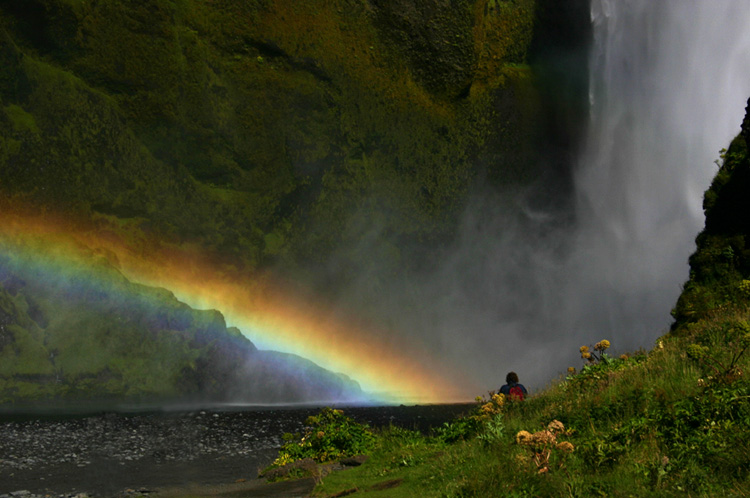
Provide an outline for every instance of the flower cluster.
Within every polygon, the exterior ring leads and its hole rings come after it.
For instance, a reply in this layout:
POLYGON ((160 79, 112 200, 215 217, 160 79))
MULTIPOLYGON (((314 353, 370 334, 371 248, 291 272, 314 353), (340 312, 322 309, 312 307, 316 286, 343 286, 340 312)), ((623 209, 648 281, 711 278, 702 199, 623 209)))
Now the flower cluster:
POLYGON ((589 347, 585 345, 580 347, 579 350, 581 354, 581 358, 590 362, 602 361, 602 359, 606 357, 604 351, 608 349, 611 345, 609 341, 606 339, 596 343, 593 347, 593 352, 589 347))
POLYGON ((519 431, 516 435, 516 443, 529 449, 531 453, 531 459, 536 466, 538 473, 546 473, 550 471, 550 458, 554 449, 564 454, 570 453, 574 451, 574 445, 568 441, 558 441, 558 437, 570 434, 565 429, 563 423, 557 420, 554 420, 548 424, 546 429, 533 433, 523 430, 519 431))
POLYGON ((610 343, 609 341, 605 339, 595 344, 594 348, 597 352, 598 351, 602 352, 610 347, 610 343))
POLYGON ((481 405, 478 410, 478 417, 481 419, 487 419, 502 412, 505 402, 505 396, 501 393, 490 393, 490 400, 485 402, 485 398, 477 396, 476 401, 481 405))

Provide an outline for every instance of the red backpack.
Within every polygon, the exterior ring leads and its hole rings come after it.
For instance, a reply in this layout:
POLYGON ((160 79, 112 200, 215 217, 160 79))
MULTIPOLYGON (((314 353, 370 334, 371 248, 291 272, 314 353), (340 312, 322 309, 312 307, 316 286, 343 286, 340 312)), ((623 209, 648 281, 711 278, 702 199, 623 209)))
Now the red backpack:
POLYGON ((524 394, 522 388, 517 385, 513 385, 509 390, 509 397, 511 400, 515 400, 522 401, 524 398, 524 394))

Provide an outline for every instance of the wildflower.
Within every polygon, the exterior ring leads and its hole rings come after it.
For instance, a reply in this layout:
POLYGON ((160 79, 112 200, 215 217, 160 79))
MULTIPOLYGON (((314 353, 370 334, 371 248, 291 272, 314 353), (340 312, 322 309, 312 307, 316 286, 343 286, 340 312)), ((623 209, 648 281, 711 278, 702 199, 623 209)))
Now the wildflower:
POLYGON ((477 403, 481 403, 483 401, 483 397, 481 396, 476 396, 475 401, 477 403))
POLYGON ((599 342, 602 351, 607 349, 610 347, 610 343, 607 339, 600 341, 600 344, 599 342))
POLYGON ((487 403, 483 405, 480 410, 484 413, 487 414, 491 413, 494 411, 494 407, 492 403, 487 403))
POLYGON ((324 437, 325 433, 322 431, 318 431, 316 435, 317 438, 320 439, 324 437))
POLYGON ((532 434, 527 431, 523 430, 520 430, 516 435, 516 443, 519 444, 530 444, 534 441, 533 440, 532 434))
POLYGON ((554 420, 548 424, 547 429, 552 432, 555 433, 560 432, 564 432, 565 430, 564 424, 558 420, 554 420))
POLYGON ((575 375, 576 373, 576 369, 573 367, 568 367, 567 371, 568 375, 575 375))
POLYGON ((591 359, 591 353, 587 352, 585 352, 580 356, 584 359, 591 359))
POLYGON ((699 378, 697 382, 697 385, 700 387, 705 387, 706 385, 705 379, 699 378))
POLYGON ((589 351, 589 347, 584 345, 579 348, 580 353, 583 354, 589 351))
POLYGON ((496 405, 501 406, 504 404, 505 398, 504 394, 500 393, 492 395, 492 400, 496 405))
POLYGON ((621 356, 620 354, 620 359, 624 361, 628 360, 629 358, 630 357, 626 354, 622 354, 621 356))
POLYGON ((564 441, 557 444, 556 448, 566 453, 570 453, 574 451, 574 445, 568 441, 564 441))

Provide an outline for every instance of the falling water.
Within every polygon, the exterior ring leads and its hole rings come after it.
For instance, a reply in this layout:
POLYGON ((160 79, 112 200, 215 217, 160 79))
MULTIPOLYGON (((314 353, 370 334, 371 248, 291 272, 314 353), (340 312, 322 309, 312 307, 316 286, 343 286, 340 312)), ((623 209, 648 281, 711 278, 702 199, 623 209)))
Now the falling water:
POLYGON ((486 204, 468 214, 463 249, 447 273, 464 279, 469 267, 480 268, 465 286, 442 300, 447 311, 439 317, 443 337, 461 330, 449 353, 459 357, 490 388, 510 369, 518 370, 531 385, 540 386, 570 365, 579 365, 578 346, 609 338, 616 351, 650 348, 671 323, 670 312, 688 275, 688 257, 695 250, 694 239, 703 226, 702 197, 716 171, 718 153, 738 133, 750 89, 750 10, 746 0, 711 2, 703 0, 592 0, 591 11, 594 35, 590 60, 590 122, 584 146, 574 171, 575 198, 573 226, 565 224, 559 213, 536 213, 523 195, 516 198, 527 219, 519 221, 498 208, 491 223, 476 222, 488 218, 486 204))
POLYGON ((703 225, 702 194, 711 182, 719 152, 739 131, 750 86, 750 10, 745 0, 710 2, 702 0, 592 0, 594 43, 591 61, 591 119, 587 144, 576 173, 577 209, 579 225, 571 267, 569 291, 585 301, 567 300, 574 326, 585 330, 592 341, 609 336, 626 347, 647 346, 670 322, 669 313, 687 276, 687 258, 694 249, 694 238, 703 225))

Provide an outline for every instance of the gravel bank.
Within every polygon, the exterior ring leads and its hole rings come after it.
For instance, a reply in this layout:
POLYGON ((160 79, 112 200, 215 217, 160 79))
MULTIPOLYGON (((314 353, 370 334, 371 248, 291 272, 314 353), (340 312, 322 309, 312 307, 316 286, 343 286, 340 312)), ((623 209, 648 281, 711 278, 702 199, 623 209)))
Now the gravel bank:
MULTIPOLYGON (((173 413, 165 412, 138 414, 105 414, 71 417, 0 417, 0 498, 31 498, 35 496, 80 497, 125 496, 136 493, 146 493, 162 487, 197 484, 209 485, 256 479, 258 470, 267 466, 275 457, 285 432, 300 432, 307 416, 319 412, 318 408, 298 409, 264 409, 249 411, 206 411, 173 413)), ((345 412, 359 421, 378 426, 391 424, 424 430, 439 425, 466 409, 466 405, 434 405, 409 407, 367 407, 345 408, 345 412)))

